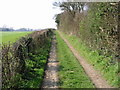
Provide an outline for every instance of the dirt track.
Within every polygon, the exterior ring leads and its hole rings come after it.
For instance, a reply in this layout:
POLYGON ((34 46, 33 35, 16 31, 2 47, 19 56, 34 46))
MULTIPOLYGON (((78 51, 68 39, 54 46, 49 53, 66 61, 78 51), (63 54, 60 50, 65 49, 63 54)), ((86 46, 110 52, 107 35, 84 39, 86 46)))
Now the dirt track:
POLYGON ((73 53, 76 58, 77 58, 79 62, 82 66, 84 69, 86 73, 89 77, 97 89, 98 88, 113 88, 109 85, 108 85, 107 81, 104 79, 103 78, 100 73, 93 68, 93 66, 88 63, 85 59, 80 56, 80 55, 72 46, 63 36, 60 32, 58 32, 63 40, 64 40, 70 49, 73 53))

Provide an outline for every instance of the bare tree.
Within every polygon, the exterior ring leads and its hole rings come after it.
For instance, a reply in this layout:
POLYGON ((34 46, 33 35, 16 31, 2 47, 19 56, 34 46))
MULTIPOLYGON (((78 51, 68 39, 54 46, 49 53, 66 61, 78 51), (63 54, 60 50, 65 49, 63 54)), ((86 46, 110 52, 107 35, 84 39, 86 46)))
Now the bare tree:
POLYGON ((65 2, 54 2, 53 5, 61 8, 61 10, 68 11, 69 12, 74 11, 75 12, 79 12, 83 11, 83 10, 85 3, 86 2, 69 2, 68 0, 65 2))

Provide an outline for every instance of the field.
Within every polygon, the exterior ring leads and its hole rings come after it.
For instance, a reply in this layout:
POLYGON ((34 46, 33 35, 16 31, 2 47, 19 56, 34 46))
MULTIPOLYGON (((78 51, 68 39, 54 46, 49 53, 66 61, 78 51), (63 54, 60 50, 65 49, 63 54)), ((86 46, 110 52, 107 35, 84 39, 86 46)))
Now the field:
POLYGON ((21 37, 31 33, 32 32, 0 32, 0 43, 8 43, 9 41, 13 43, 14 42, 20 38, 21 37))

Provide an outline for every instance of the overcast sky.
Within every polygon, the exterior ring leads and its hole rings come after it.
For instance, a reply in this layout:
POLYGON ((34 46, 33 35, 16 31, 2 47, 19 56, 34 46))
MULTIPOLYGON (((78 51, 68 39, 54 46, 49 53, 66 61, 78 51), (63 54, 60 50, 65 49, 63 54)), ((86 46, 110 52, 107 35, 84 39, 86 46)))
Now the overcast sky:
POLYGON ((0 0, 0 27, 2 27, 6 25, 8 27, 12 27, 16 29, 19 28, 30 28, 35 29, 42 28, 40 29, 47 28, 52 28, 56 27, 56 25, 53 18, 55 14, 60 13, 60 10, 58 9, 53 9, 53 5, 52 5, 55 0, 0 0))

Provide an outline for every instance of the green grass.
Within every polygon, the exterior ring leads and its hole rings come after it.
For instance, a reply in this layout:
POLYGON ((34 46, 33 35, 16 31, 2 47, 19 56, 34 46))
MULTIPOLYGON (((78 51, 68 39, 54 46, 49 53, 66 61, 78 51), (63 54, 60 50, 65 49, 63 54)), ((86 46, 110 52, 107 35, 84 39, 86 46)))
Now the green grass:
POLYGON ((88 62, 94 66, 96 70, 100 71, 103 76, 108 82, 111 86, 118 87, 120 86, 118 85, 120 82, 118 82, 118 63, 114 64, 110 63, 111 58, 110 57, 106 58, 104 56, 100 56, 97 51, 91 51, 91 49, 86 46, 82 41, 83 40, 79 40, 81 39, 75 36, 65 35, 67 34, 62 33, 64 37, 68 40, 79 53, 79 54, 85 58, 88 62))
POLYGON ((14 42, 19 39, 19 38, 28 34, 33 33, 31 32, 0 32, 0 43, 8 43, 9 41, 13 43, 14 42))
POLYGON ((60 81, 60 88, 92 88, 94 87, 88 76, 86 75, 82 67, 77 60, 70 50, 66 44, 61 38, 57 32, 56 31, 57 45, 57 56, 58 56, 57 58, 60 63, 59 73, 60 81))

